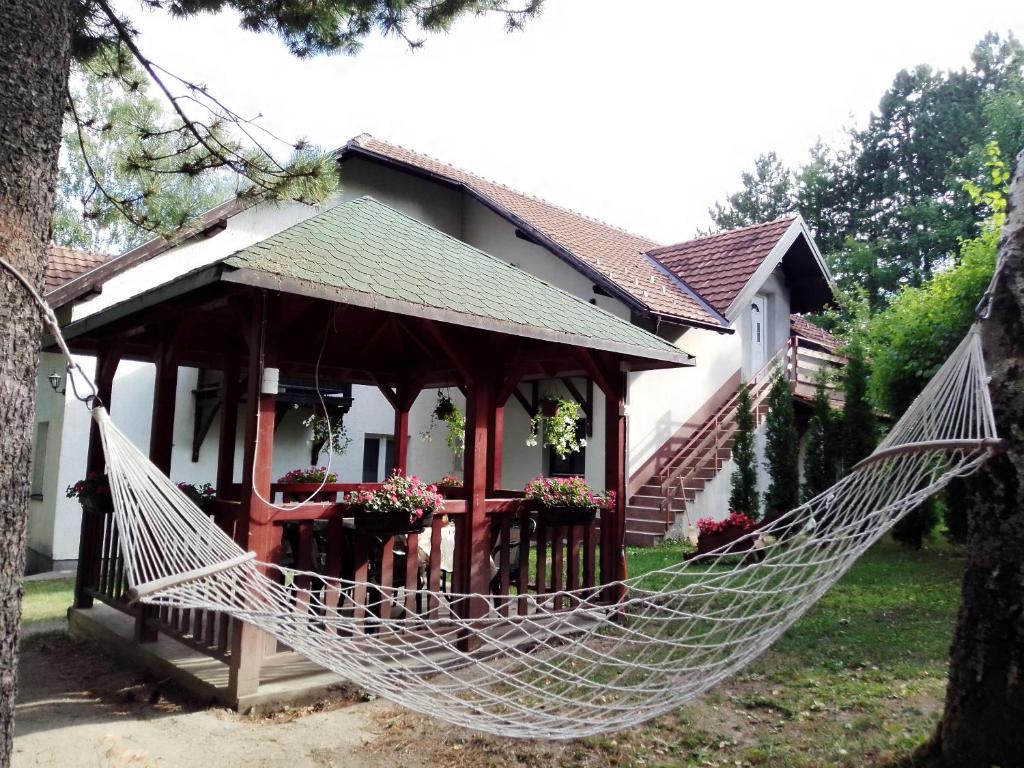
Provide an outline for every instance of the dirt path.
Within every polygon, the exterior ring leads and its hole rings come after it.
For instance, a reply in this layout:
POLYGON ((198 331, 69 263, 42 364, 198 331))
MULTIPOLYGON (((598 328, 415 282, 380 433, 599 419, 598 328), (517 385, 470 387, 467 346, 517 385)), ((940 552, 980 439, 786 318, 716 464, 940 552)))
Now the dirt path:
POLYGON ((359 703, 330 710, 285 714, 273 720, 252 720, 218 708, 193 708, 171 688, 146 682, 139 672, 118 665, 89 645, 51 634, 32 638, 23 646, 13 768, 48 766, 73 767, 82 766, 148 768, 230 768, 237 765, 255 768, 333 768, 395 766, 395 759, 367 752, 366 747, 386 725, 387 707, 377 702, 359 703))

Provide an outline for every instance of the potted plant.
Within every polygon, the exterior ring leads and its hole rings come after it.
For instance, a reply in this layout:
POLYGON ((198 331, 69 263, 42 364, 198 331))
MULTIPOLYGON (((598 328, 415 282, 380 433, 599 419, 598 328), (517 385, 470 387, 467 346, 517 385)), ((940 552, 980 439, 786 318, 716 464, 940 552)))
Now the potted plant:
POLYGON ((329 446, 334 455, 339 456, 345 453, 352 441, 344 424, 344 411, 336 406, 328 406, 326 413, 312 413, 301 423, 312 431, 311 444, 311 462, 316 461, 319 455, 325 451, 329 446))
POLYGON ((542 437, 544 447, 552 448, 559 457, 563 459, 571 453, 575 453, 586 446, 586 440, 577 435, 577 423, 580 417, 581 408, 578 402, 564 398, 549 396, 542 399, 539 412, 532 417, 530 434, 526 441, 527 446, 536 446, 542 437))
POLYGON ((442 488, 460 488, 464 487, 464 483, 457 476, 450 474, 446 474, 435 484, 442 488))
POLYGON ((178 482, 177 486, 198 508, 205 511, 207 504, 215 498, 216 492, 211 483, 205 483, 198 485, 187 482, 178 482))
POLYGON ((113 503, 107 475, 90 471, 85 478, 67 487, 66 492, 66 498, 77 498, 84 510, 93 512, 104 513, 113 512, 113 503))
POLYGON ((697 521, 698 532, 697 555, 702 555, 718 550, 717 554, 730 554, 747 552, 753 548, 755 536, 749 534, 756 529, 757 525, 753 519, 740 512, 731 512, 727 518, 717 521, 711 518, 702 518, 697 521))
POLYGON ((465 448, 465 416, 458 408, 448 393, 439 390, 435 407, 431 414, 431 419, 427 428, 420 433, 421 440, 425 442, 431 442, 434 428, 439 422, 447 424, 448 429, 447 444, 454 455, 458 457, 463 455, 465 448))
POLYGON ((417 476, 406 476, 398 469, 376 490, 354 492, 350 494, 348 501, 354 513, 355 528, 374 535, 387 536, 405 533, 419 533, 430 523, 434 514, 444 509, 444 499, 437 491, 437 485, 423 483, 417 476))
MULTIPOLYGON (((311 467, 306 469, 297 468, 290 471, 278 479, 277 483, 291 486, 281 494, 285 502, 302 501, 311 494, 320 490, 321 485, 336 483, 338 479, 336 473, 328 472, 326 467, 311 467)), ((320 495, 325 497, 332 492, 326 491, 320 495)), ((317 498, 313 501, 320 501, 327 500, 326 498, 317 498)))
POLYGON ((593 521, 598 510, 613 508, 615 503, 615 494, 612 490, 603 494, 597 493, 587 486, 583 477, 549 478, 538 476, 527 484, 525 489, 526 499, 536 504, 538 508, 538 516, 541 522, 550 526, 587 524, 593 521))

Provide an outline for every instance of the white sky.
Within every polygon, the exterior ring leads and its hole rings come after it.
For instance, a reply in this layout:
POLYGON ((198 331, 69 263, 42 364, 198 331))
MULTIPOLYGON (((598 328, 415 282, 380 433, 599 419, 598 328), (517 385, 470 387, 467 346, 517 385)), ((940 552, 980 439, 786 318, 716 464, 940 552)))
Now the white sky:
POLYGON ((1024 5, 1019 0, 957 1, 858 0, 854 2, 685 2, 673 0, 547 0, 543 14, 520 33, 506 34, 499 18, 465 18, 446 36, 429 38, 423 50, 410 51, 397 39, 370 39, 359 57, 335 56, 299 61, 273 36, 243 32, 229 13, 175 23, 163 13, 140 12, 133 0, 122 0, 142 31, 141 46, 152 59, 179 74, 208 84, 212 92, 242 114, 263 114, 263 124, 288 139, 304 136, 329 149, 364 131, 665 243, 688 238, 708 223, 707 208, 739 187, 739 177, 758 153, 774 149, 790 165, 799 165, 818 136, 831 143, 841 140, 844 125, 863 124, 897 71, 924 62, 940 69, 968 65, 971 48, 988 30, 1024 34, 1024 5))

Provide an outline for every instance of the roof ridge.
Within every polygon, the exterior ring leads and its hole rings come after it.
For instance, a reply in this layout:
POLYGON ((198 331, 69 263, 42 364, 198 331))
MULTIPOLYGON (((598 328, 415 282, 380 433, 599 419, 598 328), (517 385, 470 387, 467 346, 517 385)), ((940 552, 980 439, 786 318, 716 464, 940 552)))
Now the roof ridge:
POLYGON ((441 159, 377 137, 365 132, 353 138, 349 143, 354 143, 364 149, 373 150, 359 142, 366 139, 383 143, 389 146, 441 165, 466 176, 500 188, 511 193, 556 209, 615 231, 627 236, 650 243, 657 243, 657 241, 602 220, 535 195, 518 190, 500 182, 483 176, 447 162, 441 159))
POLYGON ((649 254, 658 250, 665 250, 678 247, 682 245, 723 237, 779 223, 785 221, 795 221, 800 218, 799 212, 787 213, 768 221, 758 222, 727 230, 722 230, 717 232, 700 235, 686 240, 681 240, 667 245, 659 246, 646 252, 649 254))

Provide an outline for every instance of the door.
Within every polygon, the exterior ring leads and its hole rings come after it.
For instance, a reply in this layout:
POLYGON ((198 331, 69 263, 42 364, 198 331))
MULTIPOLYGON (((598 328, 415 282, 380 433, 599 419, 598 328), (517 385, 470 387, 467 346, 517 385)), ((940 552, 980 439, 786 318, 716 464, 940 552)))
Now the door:
POLYGON ((750 352, 750 376, 754 375, 761 370, 766 361, 767 329, 767 298, 762 295, 756 295, 751 303, 750 352))

